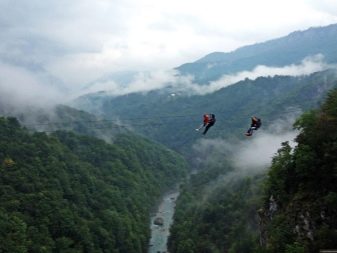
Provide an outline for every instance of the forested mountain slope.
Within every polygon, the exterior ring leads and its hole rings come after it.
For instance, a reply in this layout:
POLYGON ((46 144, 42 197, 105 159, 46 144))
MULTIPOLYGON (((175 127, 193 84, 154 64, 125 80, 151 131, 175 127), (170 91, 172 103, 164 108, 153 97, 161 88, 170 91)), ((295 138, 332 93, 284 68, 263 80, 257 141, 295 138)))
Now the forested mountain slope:
POLYGON ((4 116, 15 117, 19 120, 22 125, 26 126, 29 130, 49 133, 61 130, 72 131, 79 134, 91 136, 99 138, 109 142, 113 142, 115 136, 121 133, 131 133, 127 129, 127 127, 120 124, 116 121, 107 120, 96 115, 64 105, 59 105, 43 108, 32 106, 28 106, 25 108, 13 108, 6 104, 1 104, 0 100, 0 115, 4 116))
POLYGON ((31 133, 20 127, 16 118, 0 118, 0 252, 104 252, 135 253, 146 252, 149 235, 149 214, 159 196, 184 175, 186 168, 184 161, 180 156, 162 146, 133 135, 122 134, 115 137, 114 144, 108 144, 101 140, 62 131, 55 132, 49 136, 44 133, 31 133))
POLYGON ((242 133, 249 123, 249 117, 257 113, 264 119, 264 126, 268 126, 271 121, 292 110, 300 111, 316 107, 329 89, 335 87, 337 78, 334 65, 337 61, 337 23, 324 27, 311 28, 305 31, 296 31, 284 37, 253 45, 246 46, 229 53, 212 53, 192 63, 184 64, 177 68, 182 75, 191 75, 194 82, 205 85, 220 78, 225 74, 234 75, 242 70, 249 71, 259 65, 270 67, 298 66, 305 58, 317 55, 322 55, 324 60, 320 64, 334 69, 301 76, 267 76, 269 73, 260 73, 266 77, 260 77, 254 80, 246 79, 211 93, 201 95, 191 94, 187 91, 182 92, 184 85, 178 83, 159 90, 143 93, 134 93, 121 96, 114 96, 104 91, 80 97, 76 101, 76 107, 111 120, 119 120, 133 130, 175 149, 189 148, 200 136, 193 131, 200 123, 203 113, 214 113, 218 119, 216 124, 209 133, 209 137, 218 136, 228 137, 229 133, 234 136, 242 133))
POLYGON ((203 84, 218 79, 225 74, 229 74, 246 70, 251 70, 259 65, 272 66, 282 66, 300 63, 304 58, 319 54, 324 56, 324 60, 328 63, 337 63, 337 24, 324 27, 317 27, 302 31, 297 31, 292 33, 287 36, 265 42, 239 48, 232 52, 227 53, 219 52, 212 53, 192 63, 187 63, 177 68, 183 75, 193 75, 198 83, 203 84))
POLYGON ((250 176, 246 175, 242 172, 237 172, 230 162, 224 159, 222 163, 217 165, 209 165, 197 174, 191 176, 190 181, 184 185, 182 192, 178 200, 169 242, 169 252, 176 253, 220 253, 224 252, 235 253, 247 253, 256 252, 261 252, 258 243, 259 234, 258 229, 257 210, 261 203, 261 182, 263 178, 263 174, 261 173, 250 176))
POLYGON ((213 93, 201 96, 190 96, 180 95, 172 96, 168 93, 163 91, 155 91, 145 94, 138 93, 117 97, 113 97, 102 94, 94 94, 80 99, 78 106, 85 110, 97 109, 97 105, 102 105, 98 111, 106 118, 114 120, 119 120, 126 125, 130 125, 130 129, 134 130, 175 149, 181 149, 188 146, 201 137, 193 130, 202 122, 202 113, 214 113, 217 118, 216 124, 208 133, 209 137, 219 136, 226 137, 240 135, 246 130, 251 115, 258 115, 264 120, 264 127, 268 127, 270 123, 291 111, 299 111, 317 107, 329 90, 337 85, 337 75, 335 70, 329 70, 302 77, 279 76, 273 77, 261 77, 255 80, 247 79, 213 93))
POLYGON ((283 143, 282 147, 274 158, 268 176, 266 185, 265 206, 260 212, 263 225, 263 242, 270 252, 280 252, 288 248, 303 249, 303 252, 316 252, 320 249, 327 248, 337 248, 337 188, 336 184, 337 178, 337 90, 333 90, 319 110, 315 110, 304 114, 295 125, 301 131, 296 140, 298 144, 293 150, 288 143, 283 143), (272 207, 269 199, 273 199, 272 207))
POLYGON ((170 252, 175 253, 191 252, 196 253, 238 252, 242 253, 261 252, 271 253, 278 252, 294 253, 317 252, 321 249, 335 249, 337 245, 337 189, 336 185, 337 163, 337 89, 329 93, 328 97, 319 109, 305 113, 298 120, 294 126, 302 132, 296 137, 297 146, 293 149, 286 141, 274 157, 267 174, 263 173, 252 174, 235 171, 229 162, 225 162, 215 167, 210 166, 198 174, 192 176, 190 182, 185 185, 177 205, 174 224, 171 231, 170 246, 170 252))

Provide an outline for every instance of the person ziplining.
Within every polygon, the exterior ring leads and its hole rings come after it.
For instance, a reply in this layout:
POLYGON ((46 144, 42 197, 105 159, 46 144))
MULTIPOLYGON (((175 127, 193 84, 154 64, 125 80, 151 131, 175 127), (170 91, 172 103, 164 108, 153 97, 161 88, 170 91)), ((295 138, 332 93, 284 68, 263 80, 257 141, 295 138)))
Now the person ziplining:
POLYGON ((203 123, 198 129, 197 127, 196 131, 202 130, 200 129, 205 128, 203 132, 203 136, 204 135, 208 132, 209 128, 213 126, 215 124, 216 120, 215 115, 213 114, 204 114, 203 117, 203 123))
MULTIPOLYGON (((211 113, 205 113, 203 116, 203 122, 199 127, 194 130, 199 131, 204 128, 203 133, 201 134, 206 135, 210 128, 215 124, 216 120, 215 114, 211 113)), ((244 134, 247 136, 252 136, 254 131, 258 130, 261 126, 262 125, 261 120, 261 119, 255 116, 251 116, 251 124, 248 130, 244 134)), ((158 116, 161 118, 172 118, 181 117, 192 116, 190 115, 167 115, 165 116, 158 116)), ((110 121, 112 122, 116 120, 91 120, 89 121, 75 121, 73 122, 75 123, 80 122, 103 122, 110 121)), ((49 122, 47 123, 32 124, 31 126, 49 125, 58 124, 59 124, 59 122, 49 122)), ((124 127, 127 128, 127 126, 121 125, 116 125, 114 126, 108 126, 108 128, 124 127)), ((145 117, 141 119, 149 119, 145 117)), ((67 124, 73 123, 71 122, 67 122, 67 124)), ((54 132, 55 130, 51 131, 47 131, 50 132, 54 132)), ((132 120, 132 118, 130 119, 126 119, 128 120, 132 120)), ((143 124, 141 125, 146 125, 147 123, 143 124)), ((89 127, 92 128, 96 128, 94 127, 89 127)), ((135 125, 134 123, 131 124, 135 125)), ((193 116, 195 115, 194 113, 193 116)))
POLYGON ((207 125, 207 124, 209 120, 209 115, 208 114, 204 114, 203 117, 203 123, 200 125, 201 126, 194 130, 198 131, 207 125))
POLYGON ((247 136, 252 136, 254 130, 258 130, 261 126, 262 123, 260 118, 256 117, 257 116, 252 116, 251 119, 251 125, 250 127, 245 134, 247 136))

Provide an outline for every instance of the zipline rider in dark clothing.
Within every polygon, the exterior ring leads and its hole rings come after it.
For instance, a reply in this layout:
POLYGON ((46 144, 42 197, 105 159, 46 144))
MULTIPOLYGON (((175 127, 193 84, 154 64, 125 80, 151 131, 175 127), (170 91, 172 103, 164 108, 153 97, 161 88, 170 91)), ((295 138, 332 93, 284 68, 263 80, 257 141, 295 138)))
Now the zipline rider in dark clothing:
POLYGON ((213 114, 209 114, 209 118, 207 124, 203 133, 203 135, 205 135, 209 129, 211 127, 215 124, 216 120, 215 115, 213 114))
POLYGON ((249 128, 245 134, 247 136, 252 136, 253 132, 253 130, 258 130, 260 128, 261 124, 261 119, 257 118, 256 116, 252 116, 251 120, 252 120, 250 128, 249 128))

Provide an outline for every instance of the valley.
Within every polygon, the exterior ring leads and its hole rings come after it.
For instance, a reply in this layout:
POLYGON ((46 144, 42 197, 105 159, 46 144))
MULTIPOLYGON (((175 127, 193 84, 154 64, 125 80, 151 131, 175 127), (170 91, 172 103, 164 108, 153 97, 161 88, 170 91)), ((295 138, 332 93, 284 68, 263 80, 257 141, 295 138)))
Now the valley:
POLYGON ((337 53, 336 49, 337 24, 292 33, 284 37, 242 47, 230 52, 213 52, 196 61, 181 65, 157 79, 150 74, 143 74, 151 85, 141 90, 143 83, 136 72, 126 72, 113 78, 108 75, 86 85, 85 92, 99 83, 104 89, 75 96, 65 104, 50 106, 27 105, 7 96, 0 103, 0 252, 21 253, 31 252, 100 253, 221 253, 272 253, 276 252, 295 253, 316 253, 322 248, 337 248, 337 194, 336 190, 337 138, 337 53), (203 114, 215 114, 216 122, 205 135, 195 129, 202 124, 203 114), (262 119, 262 127, 251 136, 244 135, 250 125, 252 115, 262 119), (115 94, 108 84, 119 87, 126 94, 115 94))

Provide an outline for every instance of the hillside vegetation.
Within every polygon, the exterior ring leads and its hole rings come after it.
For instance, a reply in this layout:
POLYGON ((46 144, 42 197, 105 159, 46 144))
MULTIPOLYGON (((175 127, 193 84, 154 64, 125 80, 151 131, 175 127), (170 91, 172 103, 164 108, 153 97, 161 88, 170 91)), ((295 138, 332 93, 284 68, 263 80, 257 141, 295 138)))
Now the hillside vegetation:
POLYGON ((193 172, 182 186, 169 241, 169 252, 174 253, 293 253, 316 252, 322 248, 337 248, 337 195, 336 191, 337 159, 337 90, 327 93, 337 86, 337 73, 333 66, 337 61, 337 25, 293 33, 286 37, 242 48, 230 53, 213 53, 193 63, 185 64, 178 68, 182 75, 192 75, 194 85, 206 85, 226 74, 234 74, 243 70, 249 71, 261 64, 271 67, 301 64, 304 58, 320 54, 332 69, 301 76, 265 76, 251 80, 247 78, 234 84, 203 95, 191 94, 178 84, 145 93, 136 93, 113 97, 108 91, 82 96, 76 102, 77 107, 92 114, 65 106, 40 109, 26 107, 19 110, 0 101, 0 114, 17 118, 0 118, 0 252, 19 253, 34 252, 147 253, 150 231, 148 217, 162 194, 183 179, 188 168, 184 158, 163 145, 182 153, 190 163, 193 172), (274 157, 270 168, 266 171, 244 173, 234 166, 229 156, 236 151, 235 146, 249 126, 251 115, 262 118, 263 125, 260 131, 272 135, 277 121, 289 128, 291 119, 307 110, 294 125, 300 132, 295 149, 285 142, 274 157), (205 137, 194 129, 201 124, 203 113, 214 113, 218 119, 205 137), (211 142, 226 142, 213 149, 206 144, 211 142), (141 134, 161 144, 142 138, 136 134, 141 134))
POLYGON ((298 64, 305 58, 317 55, 322 55, 327 63, 337 63, 337 50, 335 45, 337 44, 337 24, 333 24, 328 26, 311 28, 304 31, 297 31, 283 37, 252 45, 241 47, 234 51, 226 53, 222 52, 214 52, 194 62, 184 64, 177 68, 183 75, 193 75, 197 83, 204 84, 218 79, 225 74, 231 74, 242 71, 253 70, 256 66, 261 65, 272 67, 282 67, 287 65, 298 64))
POLYGON ((81 98, 78 105, 89 111, 98 105, 101 105, 100 113, 106 118, 114 120, 118 119, 135 131, 164 144, 176 150, 186 149, 185 155, 191 152, 190 146, 201 137, 194 130, 202 121, 202 114, 207 113, 214 113, 218 120, 206 136, 211 138, 220 137, 227 138, 235 136, 241 136, 250 123, 250 117, 257 114, 263 119, 264 129, 268 127, 274 120, 284 116, 293 115, 302 110, 317 108, 324 98, 329 90, 337 86, 337 75, 335 70, 329 70, 302 77, 279 76, 271 77, 261 77, 255 80, 245 80, 210 94, 199 96, 178 95, 173 97, 165 91, 155 91, 145 94, 140 93, 117 97, 112 97, 99 94, 81 98))
POLYGON ((146 252, 149 235, 149 214, 161 194, 174 184, 183 176, 186 169, 184 161, 180 156, 162 146, 133 135, 117 135, 113 144, 108 144, 101 140, 68 132, 59 131, 49 136, 44 133, 31 133, 20 127, 16 118, 0 118, 0 252, 20 253, 25 252, 100 252, 136 253, 146 252))
POLYGON ((320 248, 337 248, 337 188, 336 184, 337 176, 337 90, 330 92, 327 99, 320 109, 306 113, 296 122, 295 127, 301 130, 296 140, 298 144, 293 150, 288 143, 283 143, 282 147, 274 158, 268 176, 266 186, 265 207, 260 215, 266 224, 264 237, 265 245, 271 252, 281 252, 285 250, 292 252, 317 252, 320 248), (270 210, 270 199, 272 195, 276 205, 274 209, 270 210), (289 251, 296 248, 297 251, 289 251))
POLYGON ((305 113, 298 120, 294 126, 302 132, 296 137, 297 146, 293 148, 285 141, 274 158, 266 176, 262 174, 248 177, 235 175, 229 163, 224 163, 216 168, 212 167, 192 177, 190 181, 184 188, 178 203, 169 246, 172 253, 183 253, 188 252, 199 253, 236 252, 245 253, 254 252, 258 253, 265 252, 271 253, 278 252, 295 253, 316 252, 320 249, 337 248, 337 183, 337 90, 333 90, 319 109, 305 113))

